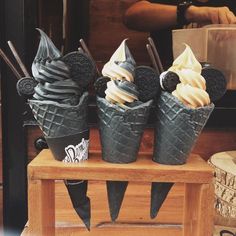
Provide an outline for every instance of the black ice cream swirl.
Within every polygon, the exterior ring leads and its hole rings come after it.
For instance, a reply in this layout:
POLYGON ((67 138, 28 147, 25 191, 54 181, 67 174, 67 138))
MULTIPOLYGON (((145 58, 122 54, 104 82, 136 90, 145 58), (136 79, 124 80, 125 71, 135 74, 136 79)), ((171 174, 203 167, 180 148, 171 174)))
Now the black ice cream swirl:
POLYGON ((60 60, 48 60, 39 64, 41 64, 39 68, 38 73, 35 77, 35 80, 39 82, 35 88, 35 92, 33 97, 38 100, 45 100, 56 101, 60 103, 75 105, 77 104, 81 95, 82 91, 78 84, 71 79, 70 78, 70 70, 68 66, 64 62, 60 60))

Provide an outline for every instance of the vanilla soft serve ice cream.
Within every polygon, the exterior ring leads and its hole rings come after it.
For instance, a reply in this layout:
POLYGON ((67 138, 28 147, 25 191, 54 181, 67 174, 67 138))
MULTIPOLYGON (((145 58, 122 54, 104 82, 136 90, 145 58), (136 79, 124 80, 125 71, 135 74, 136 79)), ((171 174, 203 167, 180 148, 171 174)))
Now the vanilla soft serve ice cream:
POLYGON ((208 94, 206 91, 206 82, 204 78, 201 74, 202 68, 201 64, 198 62, 191 49, 187 44, 183 53, 177 57, 172 66, 167 70, 174 72, 179 76, 180 84, 177 85, 176 89, 171 93, 180 100, 184 104, 193 108, 209 105, 210 103, 210 99, 208 94))
POLYGON ((134 59, 131 54, 129 49, 126 43, 127 39, 125 39, 120 45, 114 53, 110 59, 104 66, 102 70, 102 75, 105 76, 109 77, 113 80, 126 80, 130 82, 134 82, 134 72, 136 64, 134 59))
POLYGON ((133 83, 134 79, 134 72, 136 64, 134 60, 126 43, 126 38, 114 53, 110 59, 104 66, 102 72, 103 76, 107 76, 112 80, 107 83, 107 88, 105 92, 106 96, 105 97, 109 102, 114 103, 119 105, 123 105, 125 103, 131 103, 138 99, 138 93, 136 85, 133 83))

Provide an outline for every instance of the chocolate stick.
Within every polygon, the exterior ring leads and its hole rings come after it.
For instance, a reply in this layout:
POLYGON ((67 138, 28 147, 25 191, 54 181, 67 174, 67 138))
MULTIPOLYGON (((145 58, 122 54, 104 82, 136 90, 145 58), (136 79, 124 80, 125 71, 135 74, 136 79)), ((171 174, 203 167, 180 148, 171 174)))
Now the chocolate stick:
POLYGON ((82 48, 88 55, 92 60, 93 58, 86 44, 83 39, 81 39, 79 40, 82 48))
POLYGON ((79 47, 78 50, 78 52, 83 53, 84 53, 84 49, 83 51, 82 47, 79 47))
POLYGON ((153 66, 156 71, 160 74, 160 71, 157 65, 157 63, 154 56, 152 49, 150 44, 147 44, 146 47, 150 58, 153 66))
POLYGON ((150 37, 148 37, 148 40, 152 48, 154 56, 155 56, 157 63, 157 64, 159 68, 160 73, 164 72, 163 66, 161 62, 159 54, 152 38, 150 37))
POLYGON ((94 61, 96 67, 97 73, 100 77, 100 71, 99 71, 94 59, 93 58, 86 44, 83 39, 78 40, 80 41, 81 46, 85 53, 87 53, 91 60, 94 61))
POLYGON ((26 77, 31 77, 22 61, 13 44, 11 41, 6 42, 8 43, 9 47, 15 58, 21 69, 26 77))
POLYGON ((18 71, 16 69, 9 59, 6 55, 2 50, 0 47, 0 55, 2 58, 10 68, 14 74, 18 79, 22 78, 22 77, 18 71))

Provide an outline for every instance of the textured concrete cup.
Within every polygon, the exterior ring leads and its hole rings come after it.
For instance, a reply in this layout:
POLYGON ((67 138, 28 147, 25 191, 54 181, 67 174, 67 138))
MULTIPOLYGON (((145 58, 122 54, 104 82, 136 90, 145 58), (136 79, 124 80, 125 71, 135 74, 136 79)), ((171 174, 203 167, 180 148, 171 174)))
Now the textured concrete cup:
POLYGON ((155 107, 156 111, 156 116, 157 120, 155 124, 155 131, 154 150, 153 161, 157 162, 161 164, 174 165, 178 165, 186 163, 187 158, 195 144, 210 115, 214 108, 214 103, 207 106, 194 109, 189 108, 177 100, 174 96, 167 92, 162 92, 161 96, 157 102, 155 107))

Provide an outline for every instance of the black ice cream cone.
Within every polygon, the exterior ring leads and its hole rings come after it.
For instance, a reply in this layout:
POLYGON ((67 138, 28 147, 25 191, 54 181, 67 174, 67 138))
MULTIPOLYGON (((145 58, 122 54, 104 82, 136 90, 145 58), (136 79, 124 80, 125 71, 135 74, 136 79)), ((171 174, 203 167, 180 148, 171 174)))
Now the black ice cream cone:
POLYGON ((85 225, 88 230, 90 230, 90 225, 91 211, 90 200, 87 196, 87 187, 88 181, 86 180, 67 180, 66 182, 65 180, 65 185, 67 188, 72 204, 76 212, 79 216, 85 225))
POLYGON ((128 181, 106 181, 107 191, 109 206, 110 214, 112 221, 115 221, 118 217, 119 213, 123 200, 126 190, 126 189, 128 185, 128 181))
MULTIPOLYGON (((76 163, 88 159, 89 134, 87 114, 88 102, 88 94, 86 91, 80 99, 78 105, 59 104, 59 103, 51 101, 29 100, 29 104, 32 110, 33 114, 44 134, 49 147, 52 152, 55 159, 61 161, 69 163, 76 163)), ((65 180, 65 184, 71 199, 74 208, 79 216, 83 221, 88 230, 90 226, 90 202, 87 196, 87 180, 65 180)))
MULTIPOLYGON (((155 131, 154 150, 153 161, 161 164, 174 165, 180 165, 185 163, 192 149, 214 108, 214 103, 207 106, 194 109, 189 108, 180 102, 174 96, 167 92, 162 92, 162 93, 157 103, 156 109, 157 121, 155 125, 155 131)), ((157 214, 167 195, 173 184, 174 183, 152 183, 151 198, 151 208, 150 212, 151 218, 154 218, 157 214)))
MULTIPOLYGON (((100 122, 99 127, 101 144, 102 148, 102 158, 106 161, 112 163, 130 163, 136 161, 137 156, 142 136, 148 117, 150 108, 152 101, 147 102, 132 108, 126 110, 116 105, 111 104, 107 100, 103 98, 97 97, 97 101, 99 121, 100 122)), ((107 181, 107 188, 109 205, 110 213, 112 221, 115 221, 117 219, 128 183, 127 181, 107 181)))

